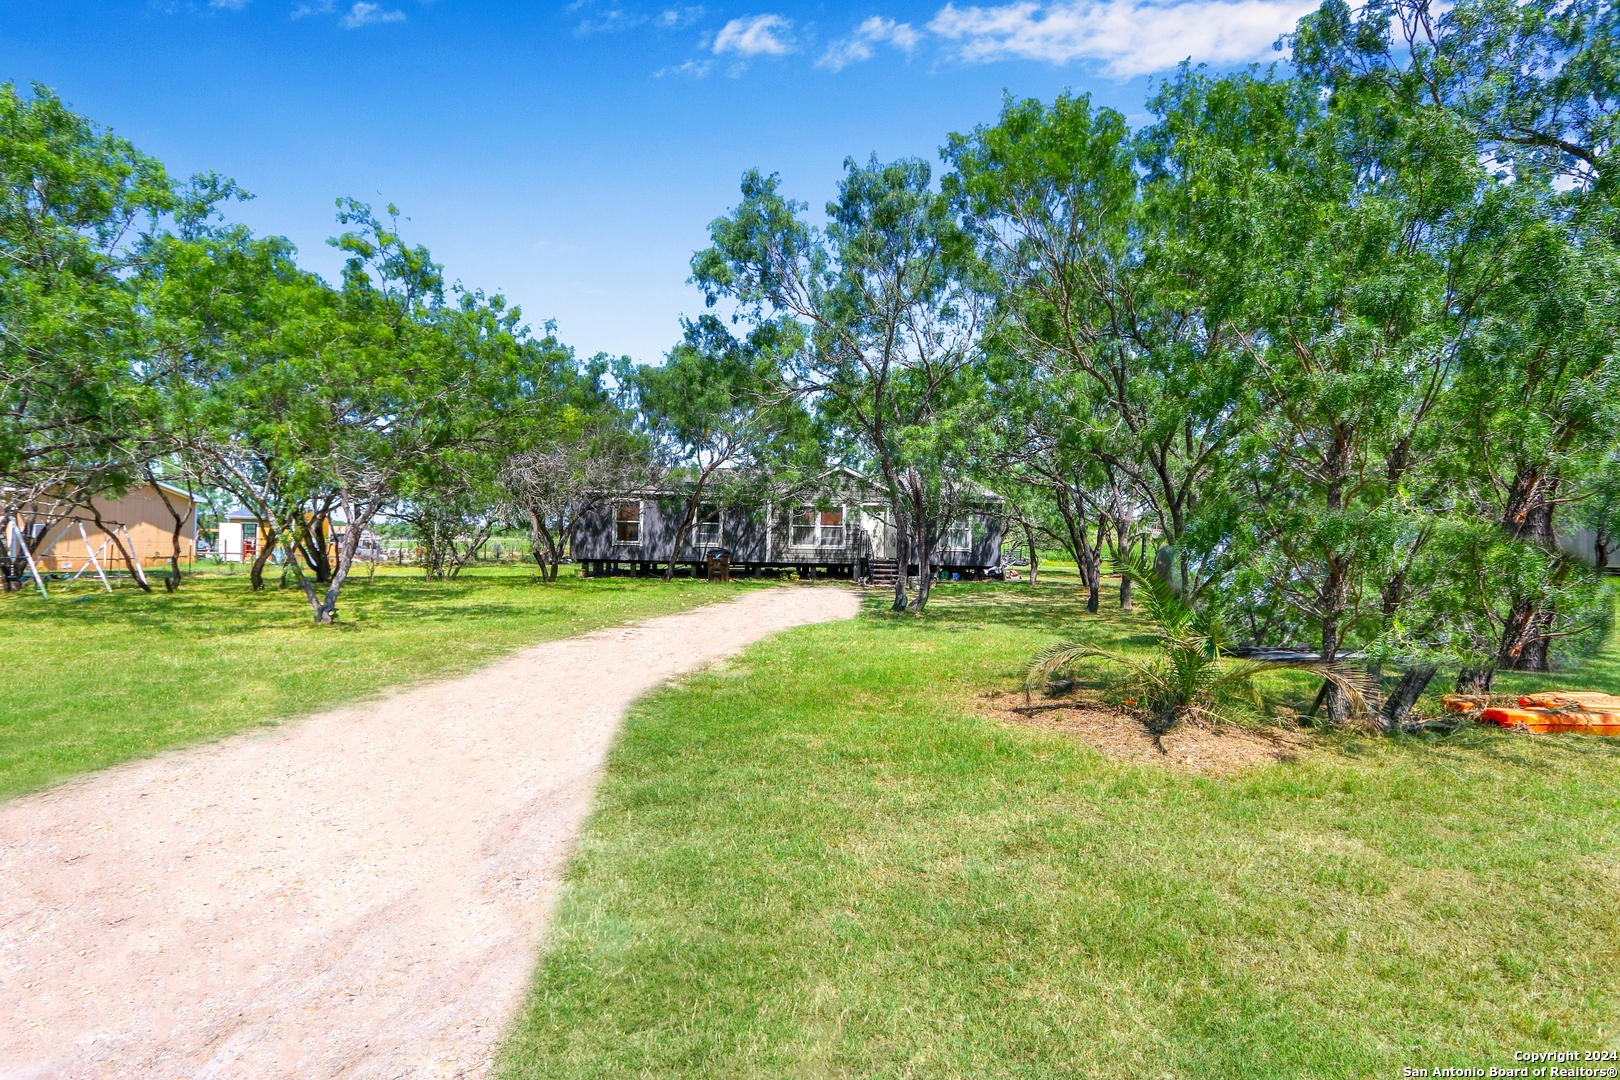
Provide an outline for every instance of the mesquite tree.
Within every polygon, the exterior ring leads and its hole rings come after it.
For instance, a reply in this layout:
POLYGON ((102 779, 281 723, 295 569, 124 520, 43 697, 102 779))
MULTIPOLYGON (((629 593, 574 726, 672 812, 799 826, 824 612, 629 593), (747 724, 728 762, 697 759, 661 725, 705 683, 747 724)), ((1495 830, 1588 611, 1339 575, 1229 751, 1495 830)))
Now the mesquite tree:
POLYGON ((643 490, 653 484, 658 469, 646 444, 628 429, 619 416, 598 416, 583 430, 559 430, 550 441, 509 455, 500 467, 499 480, 512 506, 527 518, 531 536, 531 552, 545 582, 554 582, 579 515, 627 491, 643 490))
MULTIPOLYGON (((664 579, 669 582, 703 505, 727 494, 720 483, 728 474, 742 476, 766 450, 772 438, 781 432, 791 405, 788 400, 772 400, 780 369, 779 353, 799 345, 793 324, 764 323, 739 342, 712 314, 685 324, 683 340, 671 350, 663 364, 626 371, 621 382, 631 392, 644 429, 666 463, 668 480, 674 481, 682 491, 681 510, 664 579)), ((702 559, 703 552, 692 552, 693 559, 702 559)))
MULTIPOLYGON (((1049 106, 1036 101, 1008 102, 997 124, 952 137, 944 153, 954 170, 945 183, 973 232, 998 293, 998 349, 1037 390, 1036 407, 1024 411, 1040 431, 1031 447, 1050 446, 1037 470, 1051 487, 1088 586, 1096 589, 1102 541, 1118 559, 1135 547, 1143 524, 1151 525, 1161 542, 1181 550, 1200 496, 1242 417, 1232 405, 1246 371, 1224 302, 1234 276, 1177 242, 1184 200, 1172 193, 1181 177, 1151 139, 1141 155, 1121 115, 1065 93, 1049 106), (1100 539, 1084 540, 1086 510, 1100 539)), ((1122 580, 1122 599, 1129 599, 1129 577, 1122 580)))
MULTIPOLYGON (((896 611, 908 608, 907 564, 916 564, 925 582, 948 508, 939 498, 954 485, 942 482, 939 427, 961 402, 966 370, 975 359, 986 306, 970 239, 955 219, 948 199, 930 188, 930 166, 919 160, 860 165, 848 159, 837 197, 827 204, 826 230, 815 229, 800 217, 806 206, 780 195, 778 178, 751 169, 742 180, 742 204, 710 225, 711 246, 693 257, 694 278, 711 304, 729 297, 756 326, 787 318, 799 325, 802 345, 784 358, 780 389, 815 404, 824 420, 850 442, 856 461, 879 474, 897 526, 899 565, 893 605, 896 611)), ((911 606, 920 611, 928 596, 921 588, 911 606)))

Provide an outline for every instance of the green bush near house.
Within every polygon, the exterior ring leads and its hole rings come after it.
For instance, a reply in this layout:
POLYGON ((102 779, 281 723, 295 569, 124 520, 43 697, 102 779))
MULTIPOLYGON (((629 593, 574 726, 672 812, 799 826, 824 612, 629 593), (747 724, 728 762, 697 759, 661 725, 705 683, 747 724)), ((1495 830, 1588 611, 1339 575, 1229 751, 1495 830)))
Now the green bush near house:
MULTIPOLYGON (((1511 1065, 1513 1050, 1620 1047, 1620 739, 1526 736, 1474 727, 1448 738, 1323 735, 1299 759, 1221 780, 1111 760, 1069 737, 979 717, 974 700, 987 689, 1017 690, 1029 655, 1078 626, 1101 646, 1143 648, 1150 640, 1129 616, 1084 617, 1078 589, 943 585, 923 618, 892 618, 875 599, 860 620, 793 630, 648 699, 628 719, 573 865, 527 1004, 507 1036, 497 1075, 516 1078, 701 1077, 1375 1077, 1414 1067, 1511 1065)), ((1587 669, 1560 678, 1620 692, 1618 639, 1587 669)))

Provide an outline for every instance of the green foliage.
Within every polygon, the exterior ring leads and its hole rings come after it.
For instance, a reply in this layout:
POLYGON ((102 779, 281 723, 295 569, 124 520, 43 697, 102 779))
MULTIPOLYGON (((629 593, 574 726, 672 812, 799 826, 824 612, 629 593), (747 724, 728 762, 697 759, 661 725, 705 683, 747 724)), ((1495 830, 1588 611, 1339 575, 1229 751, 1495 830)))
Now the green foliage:
POLYGON ((110 485, 128 481, 133 468, 114 449, 148 406, 148 394, 129 362, 146 351, 146 332, 131 279, 139 267, 143 236, 179 204, 175 188, 161 164, 130 144, 69 111, 55 94, 40 86, 25 98, 12 83, 0 84, 0 482, 31 495, 58 485, 81 485, 87 476, 111 468, 110 485))
POLYGON ((1334 664, 1284 664, 1232 659, 1223 655, 1226 634, 1212 608, 1197 609, 1141 559, 1116 568, 1139 586, 1144 608, 1156 640, 1156 649, 1147 656, 1106 648, 1084 640, 1059 641, 1038 652, 1030 662, 1023 680, 1026 698, 1059 671, 1094 661, 1127 672, 1113 687, 1113 698, 1145 719, 1149 731, 1161 736, 1179 723, 1232 723, 1258 716, 1264 705, 1255 679, 1273 670, 1305 671, 1322 676, 1344 692, 1356 710, 1365 714, 1366 704, 1353 673, 1334 664))
MULTIPOLYGON (((1305 643, 1329 660, 1352 650, 1405 661, 1450 661, 1488 684, 1494 668, 1546 670, 1566 642, 1592 633, 1596 577, 1559 546, 1581 524, 1612 551, 1607 475, 1620 439, 1620 381, 1614 351, 1617 262, 1608 159, 1616 88, 1611 5, 1460 3, 1439 14, 1419 0, 1388 0, 1357 10, 1329 2, 1292 36, 1295 66, 1216 75, 1185 67, 1151 98, 1155 121, 1133 137, 1120 117, 1081 98, 1006 103, 998 124, 951 138, 943 154, 954 170, 945 181, 988 269, 998 317, 985 344, 994 433, 980 467, 1029 528, 1066 547, 1096 596, 1103 551, 1125 556, 1150 543, 1170 548, 1194 595, 1213 594, 1245 640, 1270 645, 1305 643)), ((1343 719, 1349 700, 1332 691, 1328 714, 1343 719)))
MULTIPOLYGON (((976 357, 985 301, 971 239, 956 219, 949 199, 930 188, 930 167, 917 159, 880 164, 875 158, 864 166, 847 159, 837 198, 827 204, 826 231, 814 229, 799 217, 806 207, 779 194, 779 179, 751 170, 742 178, 742 204, 710 225, 711 246, 693 256, 693 278, 712 304, 729 297, 758 328, 775 327, 787 345, 776 382, 779 393, 812 402, 846 464, 871 470, 885 488, 904 549, 901 556, 925 568, 915 608, 926 605, 929 561, 964 489, 967 460, 961 445, 972 437, 980 395, 976 357)), ((905 576, 896 585, 896 610, 907 607, 905 576)))

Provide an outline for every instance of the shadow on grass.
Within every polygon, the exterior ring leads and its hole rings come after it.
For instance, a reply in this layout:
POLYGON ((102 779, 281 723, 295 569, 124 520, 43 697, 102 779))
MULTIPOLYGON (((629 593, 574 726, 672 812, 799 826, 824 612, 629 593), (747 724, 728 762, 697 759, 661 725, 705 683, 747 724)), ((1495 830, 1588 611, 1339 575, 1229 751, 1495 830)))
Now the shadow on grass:
MULTIPOLYGON (((1040 644, 1061 639, 1086 641, 1099 647, 1148 654, 1158 645, 1140 612, 1120 612, 1116 600, 1105 596, 1100 613, 1085 612, 1086 591, 1078 585, 1058 582, 1036 586, 995 583, 941 583, 935 586, 928 609, 921 618, 889 611, 890 593, 869 593, 863 617, 898 632, 916 636, 1001 630, 1040 635, 1040 643, 1023 652, 1013 652, 1004 636, 996 636, 996 646, 1006 650, 1007 666, 996 673, 1022 691, 1025 666, 1040 644)), ((1388 736, 1324 732, 1316 744, 1325 751, 1358 760, 1378 756, 1393 761, 1411 755, 1456 754, 1483 764, 1526 767, 1541 773, 1578 762, 1620 761, 1620 738, 1566 734, 1534 736, 1473 723, 1449 733, 1433 732, 1388 736)), ((1501 673, 1498 689, 1505 694, 1569 687, 1620 692, 1620 623, 1618 619, 1606 642, 1565 660, 1565 669, 1549 674, 1501 673)), ((1295 725, 1294 717, 1308 712, 1320 685, 1319 678, 1304 672, 1278 671, 1258 679, 1266 711, 1278 724, 1295 725)), ((1105 689, 1107 678, 1093 669, 1069 672, 1083 690, 1105 689)), ((1450 690, 1444 674, 1428 698, 1450 690)), ((1385 689, 1393 688, 1399 674, 1385 673, 1385 689)))

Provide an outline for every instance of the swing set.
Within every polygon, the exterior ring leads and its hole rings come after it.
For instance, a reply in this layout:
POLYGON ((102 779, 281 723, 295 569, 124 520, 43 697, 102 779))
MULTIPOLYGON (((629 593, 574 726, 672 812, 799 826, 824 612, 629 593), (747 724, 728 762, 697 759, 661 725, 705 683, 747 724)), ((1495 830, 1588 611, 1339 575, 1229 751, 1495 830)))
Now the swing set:
MULTIPOLYGON (((76 529, 87 556, 85 562, 62 586, 72 585, 88 570, 93 569, 107 593, 113 590, 104 568, 110 564, 109 547, 115 547, 115 534, 121 536, 125 550, 133 554, 135 547, 126 525, 116 521, 99 523, 104 535, 98 545, 92 545, 83 517, 72 506, 58 512, 40 509, 35 503, 36 511, 29 515, 25 531, 20 510, 12 509, 5 513, 7 562, 5 576, 7 585, 21 578, 21 568, 24 564, 43 597, 50 598, 45 577, 40 571, 39 562, 49 556, 57 543, 76 529), (33 548, 47 537, 51 538, 38 551, 33 548)), ((144 582, 145 578, 138 559, 132 557, 130 564, 137 580, 144 582)))

